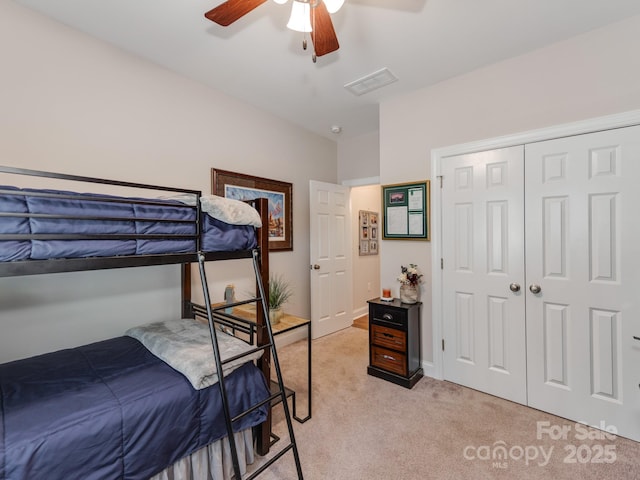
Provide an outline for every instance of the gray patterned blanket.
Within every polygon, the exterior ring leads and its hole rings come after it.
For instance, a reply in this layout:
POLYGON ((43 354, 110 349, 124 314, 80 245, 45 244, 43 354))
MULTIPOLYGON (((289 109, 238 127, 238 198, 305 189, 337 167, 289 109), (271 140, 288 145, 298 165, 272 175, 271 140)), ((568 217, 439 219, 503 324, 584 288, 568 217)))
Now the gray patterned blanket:
MULTIPOLYGON (((124 333, 140 341, 149 351, 186 377, 195 389, 203 389, 219 381, 215 363, 208 325, 193 319, 180 319, 142 325, 128 330, 124 333)), ((216 331, 222 361, 255 348, 243 341, 221 331, 216 331)), ((225 376, 246 362, 257 359, 261 356, 261 351, 222 365, 225 376)))

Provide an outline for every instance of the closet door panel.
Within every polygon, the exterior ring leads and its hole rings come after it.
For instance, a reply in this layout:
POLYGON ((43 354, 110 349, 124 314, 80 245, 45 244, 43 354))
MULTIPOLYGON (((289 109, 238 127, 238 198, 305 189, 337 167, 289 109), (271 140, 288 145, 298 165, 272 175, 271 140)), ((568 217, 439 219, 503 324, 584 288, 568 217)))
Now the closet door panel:
POLYGON ((528 402, 530 406, 565 417, 597 426, 613 426, 624 436, 640 440, 640 374, 636 366, 640 364, 640 341, 634 340, 640 330, 640 308, 637 291, 640 284, 640 232, 636 213, 640 204, 640 126, 529 144, 525 151, 526 196, 525 200, 526 238, 527 354, 528 402))
POLYGON ((526 403, 526 377, 524 296, 522 291, 511 291, 510 284, 523 285, 524 279, 523 240, 523 146, 448 158, 443 161, 443 230, 445 235, 443 253, 444 329, 445 349, 444 374, 446 379, 521 403, 526 403))

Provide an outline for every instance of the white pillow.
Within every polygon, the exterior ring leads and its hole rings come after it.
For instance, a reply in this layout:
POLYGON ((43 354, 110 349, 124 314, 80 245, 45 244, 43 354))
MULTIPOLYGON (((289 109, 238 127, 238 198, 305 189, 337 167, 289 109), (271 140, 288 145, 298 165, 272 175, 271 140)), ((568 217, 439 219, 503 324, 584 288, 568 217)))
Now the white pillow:
MULTIPOLYGON (((247 203, 239 200, 213 195, 205 195, 201 197, 201 205, 202 211, 223 222, 234 225, 250 225, 256 227, 261 227, 262 225, 260 216, 256 209, 247 203)), ((195 206, 196 202, 196 196, 192 194, 178 194, 162 197, 162 199, 175 200, 190 206, 195 206)))
POLYGON ((262 225, 260 216, 256 209, 250 205, 242 201, 214 195, 201 196, 201 206, 202 210, 217 219, 229 224, 238 225, 250 225, 256 227, 261 227, 262 225))

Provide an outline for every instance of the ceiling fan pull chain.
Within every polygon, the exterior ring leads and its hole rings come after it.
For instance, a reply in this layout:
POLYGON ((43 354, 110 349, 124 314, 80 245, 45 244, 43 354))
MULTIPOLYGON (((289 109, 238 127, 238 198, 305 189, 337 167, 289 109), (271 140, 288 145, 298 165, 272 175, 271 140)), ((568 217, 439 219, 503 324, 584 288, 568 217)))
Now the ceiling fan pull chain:
MULTIPOLYGON (((312 16, 311 14, 312 27, 312 31, 315 32, 316 26, 316 17, 314 13, 312 16)), ((316 59, 315 47, 315 43, 313 46, 312 59, 312 61, 315 65, 317 58, 316 59)), ((312 6, 312 8, 316 8, 318 4, 317 0, 312 6)))

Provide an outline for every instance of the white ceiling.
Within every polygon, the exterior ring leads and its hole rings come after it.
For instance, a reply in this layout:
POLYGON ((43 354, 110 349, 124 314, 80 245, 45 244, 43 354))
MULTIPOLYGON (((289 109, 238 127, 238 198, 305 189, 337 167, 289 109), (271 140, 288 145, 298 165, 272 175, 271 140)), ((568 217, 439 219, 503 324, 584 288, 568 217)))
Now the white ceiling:
POLYGON ((222 27, 204 18, 204 13, 223 2, 219 0, 14 0, 80 30, 256 106, 328 138, 338 140, 378 130, 378 105, 380 101, 567 38, 640 13, 640 0, 346 0, 344 7, 332 17, 340 44, 338 51, 319 58, 315 65, 309 52, 302 51, 302 34, 286 29, 291 3, 279 5, 270 0, 229 27, 222 27), (384 67, 388 68, 400 81, 358 97, 344 89, 344 85, 384 67), (331 125, 340 125, 344 131, 338 136, 330 132, 331 125))

